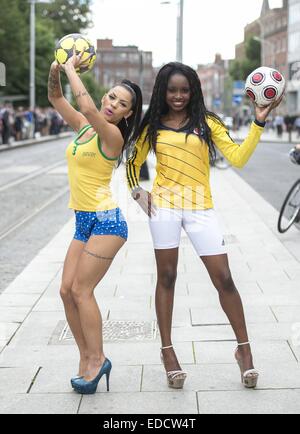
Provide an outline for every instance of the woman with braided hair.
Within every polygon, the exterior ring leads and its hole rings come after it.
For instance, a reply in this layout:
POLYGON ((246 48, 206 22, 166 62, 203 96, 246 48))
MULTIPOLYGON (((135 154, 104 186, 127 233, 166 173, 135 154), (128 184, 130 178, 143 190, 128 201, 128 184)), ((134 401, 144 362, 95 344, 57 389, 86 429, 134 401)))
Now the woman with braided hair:
POLYGON ((255 106, 255 119, 250 128, 248 136, 240 146, 231 139, 226 128, 218 116, 206 109, 199 78, 196 72, 188 66, 173 61, 161 68, 157 76, 150 104, 140 127, 139 136, 132 154, 127 163, 127 177, 132 196, 149 216, 149 223, 154 245, 157 268, 156 303, 156 310, 162 343, 161 356, 167 375, 168 386, 175 388, 182 388, 186 377, 179 364, 171 341, 172 316, 181 228, 187 233, 197 254, 204 264, 219 295, 221 305, 227 316, 235 334, 238 344, 235 353, 235 357, 240 367, 242 382, 246 387, 255 387, 257 383, 258 373, 254 368, 241 299, 231 276, 224 239, 214 210, 209 181, 210 162, 215 158, 215 145, 233 166, 241 168, 245 165, 259 142, 268 114, 281 100, 264 108, 255 106), (157 159, 156 176, 151 194, 139 187, 139 171, 150 150, 154 151, 157 159))

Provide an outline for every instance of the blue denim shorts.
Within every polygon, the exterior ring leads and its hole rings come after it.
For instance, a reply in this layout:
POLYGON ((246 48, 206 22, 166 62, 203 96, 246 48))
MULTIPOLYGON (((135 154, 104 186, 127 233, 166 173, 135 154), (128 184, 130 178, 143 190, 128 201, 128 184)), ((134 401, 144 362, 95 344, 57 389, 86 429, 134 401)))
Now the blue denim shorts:
POLYGON ((116 209, 105 211, 91 212, 79 211, 75 211, 76 225, 76 229, 74 239, 81 241, 86 243, 91 236, 102 235, 112 235, 121 237, 127 240, 128 236, 128 229, 126 221, 120 209, 116 207, 116 209))

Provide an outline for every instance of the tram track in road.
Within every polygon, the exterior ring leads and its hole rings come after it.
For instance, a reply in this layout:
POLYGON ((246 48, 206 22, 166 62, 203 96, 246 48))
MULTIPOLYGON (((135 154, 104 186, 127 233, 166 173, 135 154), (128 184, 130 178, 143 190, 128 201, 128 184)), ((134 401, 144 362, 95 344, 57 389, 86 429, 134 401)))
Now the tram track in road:
POLYGON ((10 188, 15 187, 25 182, 41 175, 43 175, 57 168, 66 164, 65 161, 60 161, 55 163, 38 169, 33 171, 32 172, 17 179, 9 182, 0 187, 0 192, 2 192, 9 189, 10 188))
POLYGON ((68 186, 61 191, 57 194, 53 196, 45 202, 40 206, 36 207, 33 212, 29 214, 25 217, 14 223, 5 229, 4 231, 0 232, 0 241, 7 237, 9 235, 17 229, 29 221, 34 218, 42 211, 54 203, 59 199, 65 195, 69 190, 68 186))

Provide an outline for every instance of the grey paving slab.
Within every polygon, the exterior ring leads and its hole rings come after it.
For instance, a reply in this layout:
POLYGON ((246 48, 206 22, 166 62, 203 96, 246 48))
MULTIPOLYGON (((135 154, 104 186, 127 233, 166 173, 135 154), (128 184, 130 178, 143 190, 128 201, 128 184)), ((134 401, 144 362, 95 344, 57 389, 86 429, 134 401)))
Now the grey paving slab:
POLYGON ((244 391, 202 392, 198 392, 199 413, 202 414, 300 414, 300 391, 296 390, 242 390, 244 391))
POLYGON ((299 293, 299 282, 290 281, 292 280, 281 282, 283 281, 269 280, 264 280, 258 279, 257 282, 258 286, 260 287, 264 294, 268 294, 275 295, 277 294, 282 295, 288 295, 289 293, 296 296, 298 291, 298 295, 299 293))
MULTIPOLYGON (((195 342, 194 345, 196 363, 202 364, 229 363, 235 363, 234 353, 237 344, 233 342, 207 342, 203 343, 195 342)), ((267 363, 271 360, 276 360, 276 364, 283 363, 292 363, 296 361, 295 357, 287 341, 280 341, 276 342, 268 341, 263 342, 252 342, 252 352, 255 364, 259 367, 260 364, 267 363)))
POLYGON ((51 395, 47 394, 44 395, 40 394, 17 394, 13 395, 13 398, 2 394, 0 397, 0 413, 3 414, 76 414, 81 400, 81 396, 74 393, 70 396, 69 394, 55 394, 51 395))
POLYGON ((0 363, 0 396, 4 394, 8 394, 27 393, 35 376, 38 371, 38 366, 34 366, 25 368, 9 368, 1 367, 0 363))
POLYGON ((0 318, 1 322, 6 322, 15 323, 13 322, 19 323, 23 322, 30 311, 32 309, 29 307, 1 307, 0 310, 0 318))
POLYGON ((23 367, 38 366, 42 367, 69 366, 73 366, 73 371, 77 371, 79 357, 77 348, 73 345, 69 345, 63 346, 59 345, 35 346, 29 346, 20 342, 17 346, 13 342, 5 347, 0 356, 0 366, 5 367, 23 367))
MULTIPOLYGON (((226 316, 221 307, 204 307, 200 308, 192 308, 191 311, 192 321, 192 325, 200 325, 229 324, 229 321, 226 316)), ((270 308, 265 306, 250 306, 246 305, 244 309, 246 320, 248 324, 253 323, 275 323, 276 319, 273 314, 270 308)))
MULTIPOLYGON (((108 358, 116 365, 138 365, 161 364, 160 355, 160 343, 158 339, 156 342, 144 342, 138 343, 132 342, 128 343, 121 342, 113 343, 107 342, 105 345, 105 351, 108 358)), ((193 347, 191 342, 177 342, 173 344, 182 363, 194 363, 193 347)))
POLYGON ((274 341, 278 341, 287 340, 291 338, 293 324, 295 323, 288 322, 284 323, 280 323, 274 324, 270 323, 260 324, 249 324, 248 328, 249 340, 254 341, 262 342, 267 340, 274 341))
MULTIPOLYGON (((30 391, 31 394, 54 394, 61 393, 65 394, 69 393, 73 394, 74 393, 70 383, 70 378, 77 374, 75 373, 71 367, 45 367, 40 370, 38 375, 35 380, 34 384, 30 391)), ((131 392, 139 392, 141 386, 142 366, 114 366, 114 363, 110 378, 110 392, 118 393, 131 392)), ((106 385, 105 378, 103 377, 97 389, 97 393, 101 393, 106 392, 106 385)))
POLYGON ((149 285, 153 282, 153 275, 149 273, 150 274, 142 274, 138 275, 133 273, 129 274, 124 273, 122 274, 118 274, 110 272, 106 274, 102 280, 102 284, 106 287, 106 284, 125 284, 129 285, 137 283, 149 285))
MULTIPOLYGON (((217 299, 218 295, 217 291, 211 283, 206 286, 195 283, 189 283, 188 286, 189 295, 201 297, 207 297, 217 299), (213 293, 213 296, 210 295, 213 293)), ((243 282, 239 284, 236 281, 235 284, 240 294, 247 294, 247 293, 259 295, 263 292, 255 281, 251 282, 243 282)))
MULTIPOLYGON (((187 378, 185 383, 184 390, 189 391, 210 391, 214 390, 219 391, 239 391, 244 390, 244 386, 241 384, 239 367, 235 364, 209 364, 204 366, 200 364, 192 364, 188 365, 181 365, 182 369, 187 373, 187 378)), ((259 379, 257 389, 291 389, 300 388, 300 366, 297 362, 277 364, 266 363, 259 367, 259 379)), ((155 365, 149 366, 144 366, 143 374, 142 391, 164 391, 175 392, 169 388, 168 389, 165 372, 162 366, 155 365)))
POLYGON ((7 295, 24 294, 40 294, 44 293, 47 288, 49 284, 49 281, 40 282, 24 281, 23 282, 19 281, 14 281, 13 283, 9 285, 9 287, 2 293, 7 295))
POLYGON ((7 307, 32 307, 37 301, 40 297, 40 294, 7 294, 3 293, 0 297, 0 308, 7 307))
POLYGON ((13 337, 20 326, 20 324, 16 323, 4 322, 0 322, 0 340, 7 341, 7 342, 13 337))
POLYGON ((23 324, 18 333, 13 340, 13 344, 16 346, 20 345, 25 346, 25 345, 32 346, 30 345, 39 346, 48 345, 51 337, 59 321, 64 320, 64 316, 59 312, 47 312, 47 315, 43 312, 31 312, 23 324))
POLYGON ((272 306, 272 310, 278 321, 279 322, 293 322, 300 323, 300 305, 298 306, 272 306))
POLYGON ((84 396, 80 405, 79 414, 112 414, 116 413, 121 414, 198 414, 197 406, 196 393, 180 391, 176 394, 171 394, 167 392, 162 392, 120 393, 108 393, 104 396, 101 394, 97 394, 93 397, 89 396, 84 396))
POLYGON ((172 330, 172 339, 174 343, 180 342, 203 341, 222 341, 226 340, 231 341, 236 340, 231 326, 223 325, 218 326, 187 326, 178 328, 174 327, 172 330))

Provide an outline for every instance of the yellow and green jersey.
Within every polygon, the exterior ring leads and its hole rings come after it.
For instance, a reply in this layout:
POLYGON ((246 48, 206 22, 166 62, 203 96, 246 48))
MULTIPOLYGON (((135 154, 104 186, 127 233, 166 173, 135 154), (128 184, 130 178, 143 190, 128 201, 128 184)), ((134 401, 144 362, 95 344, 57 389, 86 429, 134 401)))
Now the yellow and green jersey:
MULTIPOLYGON (((210 176, 209 149, 207 143, 195 133, 188 135, 186 131, 179 131, 163 127, 158 132, 156 152, 157 163, 156 168, 156 176, 152 191, 155 205, 162 208, 175 208, 195 210, 212 209, 213 203, 209 180, 210 176)), ((208 118, 207 123, 211 130, 212 139, 218 149, 233 166, 241 168, 246 164, 256 147, 263 131, 263 127, 253 122, 247 137, 241 145, 234 142, 230 137, 226 128, 212 118, 208 118)), ((139 185, 140 168, 146 159, 150 149, 150 144, 146 139, 147 127, 136 144, 132 155, 127 162, 127 181, 131 191, 139 185)))
POLYGON ((75 140, 71 142, 67 148, 66 153, 68 168, 68 174, 70 189, 70 196, 69 207, 75 210, 92 212, 109 210, 117 208, 117 204, 113 201, 110 186, 113 171, 116 165, 117 158, 109 158, 104 154, 99 137, 96 133, 87 141, 81 143, 79 140, 91 126, 89 124, 80 130, 75 140))

